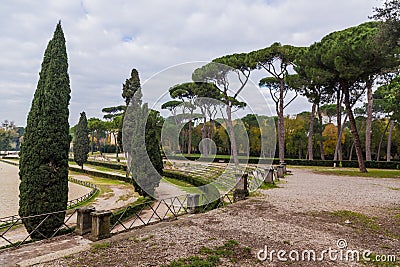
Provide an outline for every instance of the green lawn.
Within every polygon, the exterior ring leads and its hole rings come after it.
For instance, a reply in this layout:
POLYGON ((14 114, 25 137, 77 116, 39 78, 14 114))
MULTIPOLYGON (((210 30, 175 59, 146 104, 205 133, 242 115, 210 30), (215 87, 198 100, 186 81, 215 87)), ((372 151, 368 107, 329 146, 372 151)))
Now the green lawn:
POLYGON ((368 173, 361 173, 358 168, 343 168, 321 167, 299 166, 288 166, 289 170, 291 168, 309 169, 316 173, 330 175, 349 176, 358 177, 381 178, 392 178, 399 179, 400 177, 400 170, 375 169, 368 169, 368 173))
MULTIPOLYGON (((124 176, 126 175, 125 171, 121 170, 113 169, 101 166, 93 165, 92 165, 89 163, 85 163, 84 166, 86 166, 92 169, 103 172, 115 173, 120 174, 124 176)), ((79 167, 75 162, 70 161, 69 164, 70 166, 79 167)))

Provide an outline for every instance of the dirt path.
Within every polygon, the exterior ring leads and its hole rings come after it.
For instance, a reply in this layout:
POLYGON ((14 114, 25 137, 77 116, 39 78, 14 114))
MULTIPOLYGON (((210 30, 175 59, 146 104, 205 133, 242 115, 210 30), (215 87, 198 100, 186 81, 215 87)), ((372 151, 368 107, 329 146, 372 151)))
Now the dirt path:
POLYGON ((95 201, 90 204, 92 206, 96 208, 96 210, 112 210, 120 208, 136 201, 139 195, 134 191, 134 187, 132 185, 124 183, 109 184, 97 181, 90 177, 85 175, 74 174, 69 176, 82 181, 88 181, 92 183, 99 185, 97 186, 105 185, 107 192, 103 192, 103 194, 97 197, 95 201))
MULTIPOLYGON (((213 248, 221 245, 228 240, 236 240, 240 247, 247 248, 231 255, 219 255, 221 266, 265 266, 272 263, 257 260, 257 252, 267 246, 269 252, 273 250, 297 251, 301 254, 305 250, 315 250, 319 259, 322 250, 337 249, 337 240, 345 239, 348 245, 344 250, 345 254, 347 249, 363 251, 367 249, 372 251, 376 254, 395 255, 400 259, 400 190, 394 190, 400 188, 400 179, 388 179, 349 177, 339 177, 315 174, 308 170, 294 169, 294 175, 287 177, 286 183, 280 184, 281 188, 261 192, 247 200, 203 214, 181 216, 178 220, 137 229, 113 237, 105 248, 85 251, 38 266, 75 266, 79 265, 102 266, 159 266, 180 258, 196 255, 202 257, 207 257, 199 252, 202 247, 213 248)), ((285 266, 292 264, 296 266, 358 266, 362 264, 343 260, 330 261, 326 253, 323 261, 314 261, 282 262, 277 260, 276 252, 271 266, 285 266)))
POLYGON ((346 210, 350 210, 373 215, 387 208, 400 208, 400 179, 367 178, 359 177, 352 177, 317 174, 305 169, 293 169, 295 174, 287 177, 287 183, 279 184, 285 189, 277 190, 270 190, 265 193, 267 201, 280 208, 295 212, 305 212, 313 210, 323 211, 346 210))

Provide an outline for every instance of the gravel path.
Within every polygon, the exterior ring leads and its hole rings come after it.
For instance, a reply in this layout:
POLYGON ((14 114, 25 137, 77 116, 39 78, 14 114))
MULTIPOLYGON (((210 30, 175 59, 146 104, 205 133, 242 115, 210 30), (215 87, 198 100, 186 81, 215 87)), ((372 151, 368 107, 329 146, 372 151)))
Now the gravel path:
MULTIPOLYGON (((18 174, 19 170, 18 166, 11 165, 7 163, 0 161, 0 185, 1 183, 0 192, 0 217, 5 217, 14 215, 18 214, 19 198, 19 184, 20 182, 18 174)), ((91 189, 81 185, 69 182, 69 186, 68 199, 71 200, 76 199, 90 192, 91 189)))
POLYGON ((347 249, 370 250, 377 254, 388 255, 396 255, 400 260, 400 215, 400 191, 395 189, 400 187, 400 179, 388 179, 349 177, 339 177, 316 174, 304 169, 294 169, 294 175, 287 177, 281 187, 273 190, 264 190, 249 199, 204 214, 186 215, 175 221, 148 226, 115 236, 112 239, 100 242, 110 242, 105 248, 89 250, 37 266, 160 266, 182 257, 196 256, 205 257, 199 252, 202 247, 214 248, 231 239, 238 241, 240 247, 247 247, 247 253, 235 253, 231 256, 221 255, 221 266, 267 266, 285 266, 292 264, 296 266, 362 266, 361 263, 336 260, 331 262, 325 254, 325 260, 318 262, 309 261, 289 262, 279 262, 275 253, 273 262, 261 262, 256 259, 257 252, 267 246, 269 250, 302 251, 307 249, 316 251, 318 258, 322 251, 330 248, 337 249, 337 240, 345 239, 348 245, 347 249), (332 211, 346 210, 363 213, 351 218, 338 216, 332 211))
POLYGON ((321 211, 350 210, 373 215, 385 208, 399 208, 400 204, 400 179, 367 178, 361 177, 339 176, 317 174, 305 169, 294 169, 295 175, 288 176, 287 183, 279 184, 285 189, 279 190, 270 190, 265 193, 267 201, 278 207, 292 211, 306 211, 317 210, 321 211))

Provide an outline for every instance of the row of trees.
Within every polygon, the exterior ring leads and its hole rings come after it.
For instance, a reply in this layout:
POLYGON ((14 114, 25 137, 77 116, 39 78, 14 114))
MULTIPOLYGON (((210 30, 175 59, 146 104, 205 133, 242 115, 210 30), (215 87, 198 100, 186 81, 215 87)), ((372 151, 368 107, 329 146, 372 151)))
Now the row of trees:
MULTIPOLYGON (((87 129, 90 140, 90 151, 93 155, 95 151, 99 151, 102 156, 102 152, 116 152, 118 157, 118 153, 123 152, 122 137, 122 129, 125 112, 130 103, 132 98, 138 89, 141 88, 139 74, 136 69, 132 69, 131 73, 131 77, 126 80, 122 87, 122 96, 126 105, 122 105, 102 108, 102 112, 104 113, 103 118, 90 117, 87 121, 87 129)), ((76 140, 76 127, 78 127, 79 123, 73 127, 72 127, 70 132, 74 140, 76 140)), ((81 113, 81 119, 83 119, 81 113)))
MULTIPOLYGON (((238 152, 241 148, 240 137, 235 134, 235 125, 232 115, 235 108, 245 106, 237 99, 245 87, 251 74, 256 69, 264 71, 268 76, 260 81, 260 87, 268 89, 276 107, 279 159, 283 163, 285 155, 285 125, 284 110, 294 99, 286 99, 287 92, 292 90, 307 97, 312 104, 308 134, 308 158, 313 159, 315 112, 321 122, 321 104, 331 102, 333 95, 336 99, 338 136, 334 156, 342 157, 342 135, 347 124, 350 130, 360 170, 366 173, 360 130, 353 108, 365 91, 367 95, 365 130, 365 158, 371 161, 371 132, 373 123, 372 114, 374 108, 372 87, 377 82, 385 83, 375 93, 377 105, 388 117, 389 133, 393 134, 394 122, 399 119, 399 106, 400 93, 398 73, 399 66, 400 4, 398 0, 387 0, 383 8, 376 8, 374 18, 381 22, 370 22, 338 32, 331 33, 318 42, 309 47, 295 47, 276 43, 269 47, 247 53, 229 55, 218 58, 193 72, 193 83, 178 85, 170 90, 171 96, 181 102, 188 113, 184 115, 188 125, 188 147, 191 152, 191 138, 194 100, 198 97, 189 97, 190 93, 199 96, 205 92, 208 97, 222 103, 226 116, 224 123, 229 135, 230 150, 233 156, 235 164, 238 164, 238 152), (342 121, 342 103, 345 107, 346 115, 342 121), (236 83, 229 82, 232 75, 237 78, 236 83)), ((68 153, 71 140, 68 118, 69 114, 70 86, 67 55, 64 35, 60 22, 47 46, 41 67, 40 76, 28 116, 23 142, 20 153, 20 193, 19 214, 32 238, 40 238, 51 235, 63 224, 68 197, 68 153), (44 221, 39 217, 25 217, 59 211, 44 221)), ((113 109, 109 110, 109 120, 113 121, 115 117, 121 116, 128 121, 133 118, 132 139, 145 128, 146 136, 139 136, 139 140, 125 139, 131 153, 127 166, 134 171, 134 177, 147 193, 153 193, 158 183, 153 174, 161 172, 162 165, 159 147, 160 124, 161 118, 156 111, 152 112, 141 100, 140 80, 137 72, 132 71, 131 78, 127 80, 123 87, 123 94, 127 107, 133 99, 132 110, 132 117, 123 112, 117 116, 113 109), (146 155, 150 156, 153 169, 145 162, 142 168, 139 158, 146 155)), ((76 134, 76 143, 85 140, 85 144, 74 144, 78 148, 87 149, 87 132, 91 130, 92 142, 96 131, 98 141, 100 126, 89 129, 94 123, 90 122, 85 130, 83 117, 76 134)), ((210 119, 207 126, 206 108, 203 104, 204 114, 202 138, 208 134, 212 138, 216 127, 212 127, 214 119, 210 119)), ((321 159, 324 154, 324 141, 320 137, 321 159)), ((121 127, 113 127, 118 130, 117 135, 122 135, 121 127)), ((257 120, 258 126, 262 130, 262 120, 257 120)), ((256 131, 250 131, 249 135, 257 135, 256 131)), ((86 161, 85 157, 76 160, 86 161)))
MULTIPOLYGON (((209 121, 204 124, 204 119, 199 114, 195 114, 190 138, 190 152, 207 157, 204 147, 204 128, 212 128, 213 135, 209 137, 215 144, 215 149, 209 144, 208 154, 214 154, 231 155, 231 149, 230 137, 227 131, 226 121, 222 118, 217 118, 212 121, 213 126, 209 121)), ((399 144, 400 134, 397 123, 384 117, 380 117, 378 113, 373 112, 371 142, 372 160, 399 160, 400 148, 399 144)), ((315 157, 327 159, 333 159, 336 149, 338 137, 338 127, 333 123, 332 117, 336 117, 336 105, 321 105, 322 115, 322 121, 314 117, 313 129, 312 150, 315 157)), ((296 115, 284 116, 285 130, 284 134, 285 142, 285 157, 303 159, 309 159, 308 153, 309 149, 307 140, 310 132, 310 120, 311 112, 306 111, 296 115)), ((240 145, 245 143, 241 139, 248 139, 248 147, 237 147, 238 154, 254 156, 261 156, 262 149, 261 132, 259 122, 277 121, 277 117, 272 118, 250 114, 242 118, 233 121, 235 135, 240 145), (241 123, 245 127, 238 127, 241 123)), ((164 135, 163 149, 167 154, 180 153, 188 154, 189 136, 189 126, 186 122, 179 135, 179 142, 173 138, 173 134, 164 135)), ((348 121, 344 126, 340 141, 342 147, 341 152, 343 160, 356 160, 353 139, 348 121)), ((364 108, 357 108, 355 112, 357 129, 360 129, 360 137, 363 151, 365 151, 365 141, 366 113, 364 108)), ((165 120, 164 126, 167 132, 177 132, 175 121, 171 116, 165 120)), ((270 155, 278 157, 278 147, 270 147, 270 151, 266 151, 264 155, 270 155)), ((278 129, 270 129, 269 135, 275 135, 278 129)))
POLYGON ((163 166, 160 149, 160 142, 161 128, 164 121, 159 112, 148 108, 147 104, 142 104, 142 94, 138 70, 132 69, 131 76, 123 85, 122 96, 125 100, 126 105, 102 108, 104 114, 103 119, 93 118, 87 119, 85 112, 82 111, 78 124, 72 127, 74 160, 77 164, 83 168, 83 164, 87 161, 89 152, 94 153, 94 146, 96 141, 98 149, 102 155, 102 146, 107 143, 113 143, 118 158, 118 152, 124 152, 127 159, 127 178, 131 171, 133 178, 140 187, 140 194, 154 196, 155 189, 158 185, 160 180, 160 175, 155 175, 162 173, 163 166), (148 154, 149 161, 144 160, 148 154), (121 144, 124 138, 124 146, 121 144))
MULTIPOLYGON (((159 112, 148 111, 147 104, 141 104, 141 97, 140 82, 137 71, 133 69, 131 79, 127 80, 123 87, 123 93, 127 106, 123 106, 103 109, 107 123, 96 118, 87 120, 85 112, 82 112, 78 124, 71 130, 69 126, 69 104, 71 91, 68 70, 68 61, 63 30, 60 21, 56 27, 53 37, 49 42, 45 52, 41 67, 40 76, 29 113, 23 141, 20 152, 20 177, 19 214, 32 239, 50 237, 64 222, 68 198, 68 155, 70 144, 73 138, 74 159, 81 167, 87 161, 91 136, 93 145, 94 136, 99 140, 101 130, 110 129, 113 134, 117 135, 121 132, 123 118, 132 119, 135 125, 139 127, 126 128, 125 133, 130 131, 134 134, 124 139, 131 149, 128 154, 131 158, 129 169, 134 170, 134 178, 138 184, 142 186, 142 193, 153 195, 161 176, 153 178, 155 173, 162 174, 162 161, 159 146, 159 112), (149 163, 144 164, 141 160, 144 153, 150 156, 149 163), (125 114, 127 107, 132 99, 133 112, 125 114), (139 129, 145 129, 147 133, 138 139, 139 129), (54 213, 45 217, 31 215, 54 213)), ((2 125, 2 131, 7 132, 14 130, 14 125, 7 122, 2 125)))
POLYGON ((13 121, 5 120, 3 121, 5 122, 0 123, 0 152, 2 151, 6 151, 13 150, 18 151, 20 148, 20 146, 24 132, 24 127, 17 127, 13 121))
MULTIPOLYGON (((277 116, 277 128, 278 152, 280 161, 284 162, 285 152, 285 134, 284 111, 299 93, 304 96, 312 103, 308 136, 308 159, 313 160, 314 154, 313 144, 315 116, 321 121, 321 105, 336 103, 336 123, 339 128, 337 132, 337 142, 334 154, 334 159, 343 160, 341 140, 347 124, 349 127, 361 173, 366 171, 364 160, 372 160, 371 138, 373 117, 373 85, 379 83, 384 85, 378 90, 385 91, 383 99, 389 105, 382 105, 382 110, 389 114, 391 122, 398 119, 398 82, 394 78, 398 75, 399 65, 399 38, 398 34, 399 22, 399 6, 398 1, 386 1, 384 8, 376 8, 374 18, 380 21, 366 23, 340 31, 329 34, 320 41, 308 47, 297 47, 275 43, 268 47, 247 53, 234 54, 221 57, 193 72, 193 83, 186 86, 178 85, 170 89, 171 97, 179 99, 186 108, 189 114, 186 118, 189 124, 188 130, 189 134, 188 147, 191 147, 191 127, 193 99, 200 96, 197 88, 207 84, 209 88, 215 88, 219 93, 212 97, 223 103, 227 115, 226 124, 230 139, 231 151, 236 165, 238 160, 236 139, 232 117, 232 108, 238 104, 238 96, 245 88, 251 73, 255 70, 261 70, 268 74, 266 78, 260 80, 259 86, 268 90, 275 105, 277 116), (355 105, 365 93, 367 97, 365 135, 365 145, 363 149, 354 109, 355 105), (295 92, 295 96, 288 100, 287 96, 289 91, 295 92), (232 74, 238 79, 234 82, 230 81, 232 74), (174 92, 177 86, 179 93, 174 92)), ((322 138, 319 142, 321 159, 325 158, 322 138)), ((163 107, 171 109, 179 103, 168 102, 163 107)), ((208 91, 214 93, 214 89, 208 91)))

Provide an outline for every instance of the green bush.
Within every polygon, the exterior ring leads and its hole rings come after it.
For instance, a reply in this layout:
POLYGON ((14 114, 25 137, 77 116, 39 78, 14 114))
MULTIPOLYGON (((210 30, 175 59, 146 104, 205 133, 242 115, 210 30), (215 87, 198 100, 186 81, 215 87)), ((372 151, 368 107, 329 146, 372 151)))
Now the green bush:
MULTIPOLYGON (((340 165, 340 161, 326 160, 312 160, 312 161, 304 159, 285 159, 285 163, 288 165, 299 166, 310 166, 333 167, 335 162, 337 167, 340 165)), ((387 162, 383 161, 367 161, 365 163, 367 168, 386 169, 400 169, 400 162, 396 161, 387 162)), ((251 158, 247 159, 239 158, 239 163, 258 164, 270 164, 279 165, 279 159, 263 159, 251 158)), ((353 168, 358 168, 358 162, 354 161, 343 160, 341 163, 342 167, 353 168)), ((223 157, 219 157, 217 156, 214 160, 214 162, 219 162, 228 163, 230 158, 223 157)), ((185 158, 192 161, 199 160, 199 156, 193 156, 189 157, 185 158)), ((169 156, 168 159, 177 159, 180 157, 169 156)))
POLYGON ((103 148, 102 149, 103 153, 116 153, 116 145, 105 144, 103 148))
MULTIPOLYGON (((90 165, 103 167, 115 170, 121 170, 126 171, 126 165, 119 163, 114 163, 104 162, 88 160, 90 161, 85 162, 90 165)), ((69 159, 69 161, 73 162, 73 159, 69 159)))

